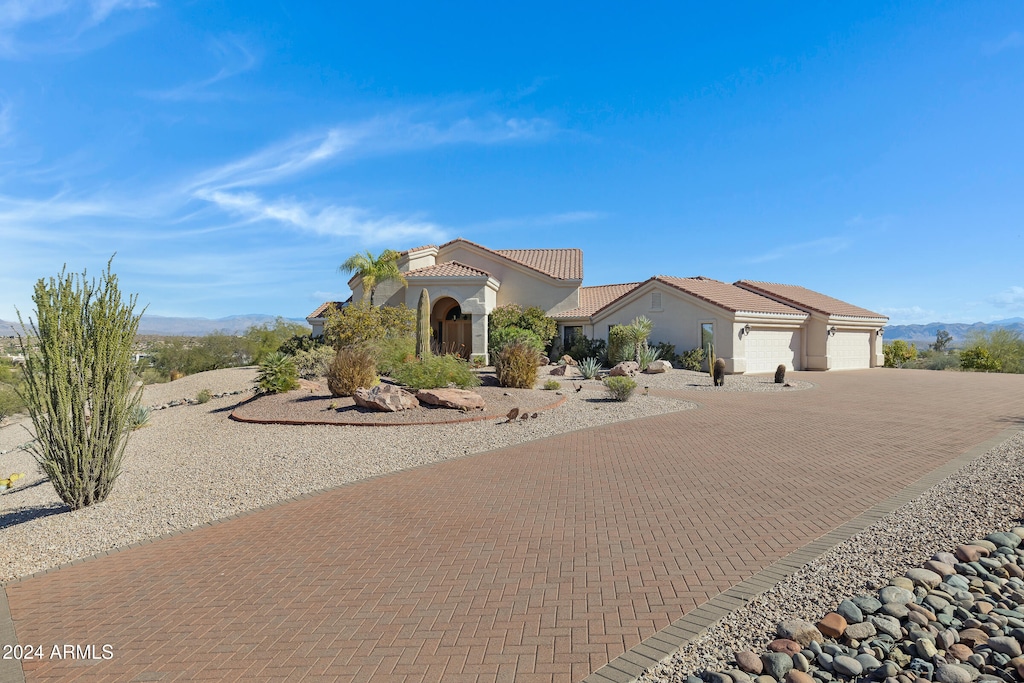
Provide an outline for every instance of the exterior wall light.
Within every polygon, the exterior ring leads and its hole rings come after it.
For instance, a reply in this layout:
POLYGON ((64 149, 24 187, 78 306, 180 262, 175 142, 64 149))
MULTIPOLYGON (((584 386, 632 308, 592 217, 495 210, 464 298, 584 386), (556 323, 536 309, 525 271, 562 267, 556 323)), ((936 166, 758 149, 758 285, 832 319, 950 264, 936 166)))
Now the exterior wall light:
POLYGON ((834 337, 837 331, 837 327, 833 326, 832 327, 828 329, 828 336, 830 337, 834 337))
POLYGON ((883 337, 884 333, 884 329, 882 328, 878 328, 880 329, 876 330, 876 336, 879 337, 883 337))
POLYGON ((751 330, 750 324, 746 324, 744 327, 739 330, 739 338, 743 338, 744 336, 749 334, 751 330))

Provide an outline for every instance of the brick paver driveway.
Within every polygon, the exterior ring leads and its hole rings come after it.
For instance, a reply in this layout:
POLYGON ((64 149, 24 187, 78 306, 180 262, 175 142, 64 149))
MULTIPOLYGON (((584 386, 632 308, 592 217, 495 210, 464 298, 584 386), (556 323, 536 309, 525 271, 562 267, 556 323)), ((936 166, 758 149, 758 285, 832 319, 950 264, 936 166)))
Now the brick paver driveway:
POLYGON ((702 408, 584 431, 370 480, 6 586, 20 643, 113 645, 110 661, 53 660, 24 665, 26 680, 242 680, 577 681, 706 600, 890 496, 919 477, 1010 426, 1024 426, 1024 377, 879 370, 796 376, 819 384, 811 390, 778 394, 688 393, 702 408))

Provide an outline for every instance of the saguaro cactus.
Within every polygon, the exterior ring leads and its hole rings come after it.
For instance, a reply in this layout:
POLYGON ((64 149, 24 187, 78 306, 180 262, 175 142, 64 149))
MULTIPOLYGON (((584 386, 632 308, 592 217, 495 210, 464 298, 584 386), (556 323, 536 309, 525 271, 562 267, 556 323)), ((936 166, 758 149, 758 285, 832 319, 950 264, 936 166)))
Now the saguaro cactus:
POLYGON ((421 292, 419 299, 417 310, 416 343, 415 353, 418 358, 422 358, 430 355, 430 328, 429 324, 430 310, 430 300, 428 292, 425 287, 421 292))

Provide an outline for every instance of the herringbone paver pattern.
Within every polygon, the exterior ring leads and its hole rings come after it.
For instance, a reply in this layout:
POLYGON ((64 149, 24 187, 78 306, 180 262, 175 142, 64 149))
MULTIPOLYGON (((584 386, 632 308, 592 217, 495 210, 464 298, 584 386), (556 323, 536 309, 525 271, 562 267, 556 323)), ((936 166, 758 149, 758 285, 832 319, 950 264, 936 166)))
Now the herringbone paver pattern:
POLYGON ((691 393, 703 408, 570 434, 370 480, 9 585, 6 590, 20 643, 113 644, 115 657, 107 662, 54 660, 25 663, 27 681, 86 680, 577 681, 698 605, 893 494, 923 475, 1011 425, 1024 424, 1024 377, 928 372, 862 371, 799 375, 820 385, 812 390, 781 394, 691 393))

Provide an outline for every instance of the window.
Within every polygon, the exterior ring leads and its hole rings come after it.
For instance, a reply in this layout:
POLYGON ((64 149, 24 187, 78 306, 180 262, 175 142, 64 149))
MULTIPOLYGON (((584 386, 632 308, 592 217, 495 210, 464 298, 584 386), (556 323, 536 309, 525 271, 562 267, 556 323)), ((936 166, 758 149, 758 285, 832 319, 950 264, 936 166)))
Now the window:
POLYGON ((565 349, 567 349, 572 346, 574 337, 578 336, 583 337, 583 326, 567 326, 569 325, 563 327, 563 345, 565 349))
POLYGON ((701 340, 701 347, 704 351, 706 356, 710 356, 710 348, 714 343, 714 322, 705 322, 700 324, 701 340))

